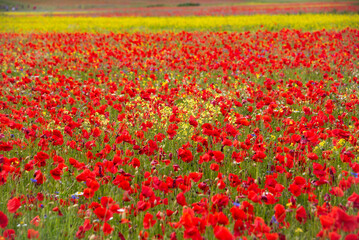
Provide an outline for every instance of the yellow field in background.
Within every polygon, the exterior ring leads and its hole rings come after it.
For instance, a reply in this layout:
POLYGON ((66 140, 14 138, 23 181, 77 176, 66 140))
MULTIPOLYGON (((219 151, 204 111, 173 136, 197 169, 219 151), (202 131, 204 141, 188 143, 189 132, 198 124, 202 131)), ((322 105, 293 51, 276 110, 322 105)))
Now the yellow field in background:
POLYGON ((284 28, 299 29, 312 31, 315 30, 328 29, 359 28, 359 14, 301 14, 299 15, 262 15, 240 16, 218 16, 184 17, 82 17, 48 16, 26 16, 4 15, 0 16, 0 32, 20 32, 24 33, 37 32, 111 32, 164 31, 227 31, 242 31, 257 30, 261 28, 273 31, 278 31, 284 28))

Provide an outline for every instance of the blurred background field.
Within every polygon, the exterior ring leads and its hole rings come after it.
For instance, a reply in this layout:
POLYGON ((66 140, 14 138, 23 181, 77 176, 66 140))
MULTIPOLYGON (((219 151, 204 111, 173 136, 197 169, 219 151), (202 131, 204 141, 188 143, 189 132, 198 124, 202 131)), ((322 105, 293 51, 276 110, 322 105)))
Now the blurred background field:
POLYGON ((303 1, 285 0, 225 0, 221 1, 217 0, 171 0, 167 1, 161 0, 88 0, 80 0, 76 1, 70 0, 57 1, 51 0, 0 0, 0 7, 2 12, 19 12, 28 14, 36 12, 41 14, 87 16, 187 16, 210 15, 240 15, 263 14, 311 13, 327 12, 334 13, 359 12, 359 1, 347 1, 321 0, 311 1, 307 0, 303 1))

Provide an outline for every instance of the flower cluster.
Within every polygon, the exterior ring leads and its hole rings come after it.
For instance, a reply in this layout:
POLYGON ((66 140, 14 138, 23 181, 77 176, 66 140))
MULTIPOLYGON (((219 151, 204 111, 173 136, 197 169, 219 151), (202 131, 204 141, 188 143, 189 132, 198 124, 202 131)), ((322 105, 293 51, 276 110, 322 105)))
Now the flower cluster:
POLYGON ((358 64, 359 60, 358 29, 308 32, 284 29, 278 32, 264 31, 237 33, 216 32, 108 33, 34 33, 30 34, 4 33, 0 34, 0 184, 0 233, 5 240, 20 237, 51 239, 61 236, 65 238, 170 239, 282 239, 305 238, 357 239, 359 226, 359 197, 358 193, 359 173, 358 64))

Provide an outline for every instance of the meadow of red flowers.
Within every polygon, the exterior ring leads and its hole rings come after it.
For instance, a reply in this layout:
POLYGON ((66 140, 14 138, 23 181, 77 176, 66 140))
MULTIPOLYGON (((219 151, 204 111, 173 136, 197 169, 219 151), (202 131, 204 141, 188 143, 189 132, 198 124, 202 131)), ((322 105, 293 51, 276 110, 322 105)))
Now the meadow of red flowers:
POLYGON ((56 33, 28 34, 0 33, 0 62, 2 70, 0 81, 0 224, 2 239, 83 239, 134 239, 300 239, 304 238, 355 239, 359 238, 358 151, 359 124, 358 113, 358 86, 359 30, 348 28, 344 30, 325 30, 309 32, 294 30, 245 32, 241 33, 209 32, 91 34, 87 33, 56 33))

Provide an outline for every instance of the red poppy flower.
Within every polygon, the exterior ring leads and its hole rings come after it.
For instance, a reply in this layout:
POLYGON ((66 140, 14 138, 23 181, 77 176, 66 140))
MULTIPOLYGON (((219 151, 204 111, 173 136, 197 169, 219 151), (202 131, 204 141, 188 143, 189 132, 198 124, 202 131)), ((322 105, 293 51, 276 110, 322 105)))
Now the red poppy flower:
POLYGON ((183 192, 180 192, 176 197, 177 203, 181 205, 182 206, 186 206, 187 204, 186 199, 183 192))
POLYGON ((215 163, 213 163, 210 165, 210 169, 213 171, 219 171, 219 165, 215 163))
POLYGON ((188 177, 194 181, 195 182, 197 182, 202 178, 203 174, 204 173, 192 172, 191 172, 188 177))
POLYGON ((151 204, 147 202, 142 201, 138 201, 137 204, 137 209, 140 211, 144 211, 148 210, 151 206, 151 204))
POLYGON ((338 187, 332 187, 332 188, 329 192, 333 195, 339 197, 343 197, 344 195, 344 193, 342 189, 338 187))
POLYGON ((198 123, 195 118, 191 115, 189 119, 189 124, 193 126, 195 129, 198 125, 198 123))
POLYGON ((89 189, 90 188, 95 192, 100 188, 100 184, 97 182, 99 181, 88 179, 87 178, 86 185, 89 189))
POLYGON ((89 219, 85 219, 83 226, 84 227, 84 231, 88 231, 92 228, 92 224, 91 224, 89 219))
POLYGON ((297 197, 301 195, 301 189, 298 185, 294 184, 291 184, 289 187, 289 191, 295 196, 297 197))
POLYGON ((318 160, 318 158, 317 154, 313 153, 308 153, 307 156, 310 160, 318 160))
POLYGON ((143 185, 142 188, 141 194, 146 197, 149 198, 153 196, 154 196, 154 192, 153 192, 152 188, 148 187, 143 185))
POLYGON ((219 210, 228 205, 229 200, 228 196, 227 196, 223 194, 218 194, 214 195, 211 199, 213 204, 213 208, 214 208, 219 210))
POLYGON ((234 240, 234 237, 229 230, 225 227, 220 226, 216 226, 214 229, 214 234, 216 238, 216 239, 223 240, 234 240))
POLYGON ((106 208, 114 203, 114 200, 110 197, 105 196, 101 197, 101 205, 105 208, 106 208))
POLYGON ((323 228, 326 229, 330 228, 335 223, 335 219, 329 216, 325 215, 321 215, 320 217, 320 221, 323 228))
POLYGON ((58 212, 58 216, 63 216, 63 215, 59 207, 54 207, 52 210, 52 211, 57 212, 58 212))
POLYGON ((4 231, 3 234, 4 238, 7 240, 14 240, 16 238, 15 231, 14 229, 8 229, 4 231))
POLYGON ((63 173, 61 168, 56 167, 55 169, 50 170, 50 172, 51 176, 55 179, 53 180, 61 180, 61 177, 62 173, 63 173))
POLYGON ((8 219, 6 215, 1 211, 0 212, 0 226, 1 228, 5 228, 8 224, 8 219))
POLYGON ((152 227, 153 227, 156 222, 156 219, 154 219, 153 215, 149 213, 146 213, 143 220, 143 225, 144 229, 148 229, 152 227))
POLYGON ((286 212, 284 206, 280 204, 278 204, 274 207, 276 220, 280 223, 284 222, 286 216, 286 212))
MULTIPOLYGON (((346 234, 345 240, 358 240, 359 238, 359 234, 348 234, 347 236, 346 234)), ((339 240, 341 237, 341 235, 337 234, 336 235, 337 238, 332 238, 330 234, 331 240, 339 240)))
POLYGON ((348 197, 348 202, 351 202, 353 204, 353 208, 359 208, 359 195, 354 192, 353 193, 352 195, 348 197))
POLYGON ((114 229, 113 227, 112 229, 112 226, 106 222, 105 222, 102 229, 104 233, 105 236, 109 235, 110 234, 111 234, 114 229))
POLYGON ((183 238, 186 239, 201 240, 202 238, 200 233, 197 227, 196 226, 193 226, 186 228, 183 235, 183 238))
POLYGON ((235 207, 235 206, 231 208, 230 211, 232 215, 232 218, 236 220, 242 219, 246 219, 247 217, 246 213, 241 209, 239 207, 235 207))
POLYGON ((95 191, 93 189, 89 188, 85 188, 83 193, 84 197, 88 199, 93 197, 95 193, 95 191))
POLYGON ((226 215, 222 212, 219 212, 217 216, 218 220, 218 224, 226 225, 229 224, 229 220, 226 215))
POLYGON ((38 193, 37 195, 37 199, 40 201, 43 201, 44 199, 44 195, 42 193, 38 193))
POLYGON ((303 206, 299 207, 296 211, 296 217, 297 221, 298 221, 303 224, 307 221, 307 215, 305 210, 303 206))
POLYGON ((96 128, 93 129, 91 133, 91 135, 92 135, 96 138, 101 135, 102 131, 100 129, 96 127, 96 128))
POLYGON ((264 159, 265 159, 267 155, 262 151, 258 151, 253 155, 252 159, 257 162, 262 162, 263 160, 264 159))
POLYGON ((166 210, 166 214, 168 217, 173 216, 171 215, 175 212, 174 211, 167 209, 166 210))
POLYGON ((178 155, 181 160, 187 163, 192 161, 193 160, 193 156, 191 151, 187 149, 182 149, 182 148, 178 150, 178 155))
POLYGON ((295 184, 301 187, 306 184, 306 180, 305 178, 300 176, 296 176, 294 179, 294 184, 295 184))
MULTIPOLYGON (((329 235, 329 239, 332 240, 340 240, 341 239, 341 235, 336 232, 330 232, 329 235)), ((356 240, 359 238, 354 238, 354 240, 356 240)), ((346 237, 345 240, 348 240, 346 237)))
POLYGON ((278 233, 265 233, 266 239, 269 240, 277 240, 279 237, 278 233))
POLYGON ((337 207, 333 207, 332 211, 329 215, 335 219, 335 225, 339 228, 346 232, 351 232, 356 230, 359 229, 359 216, 351 216, 344 212, 341 208, 337 207))
MULTIPOLYGON (((170 240, 177 240, 176 232, 172 232, 170 235, 170 240)), ((125 239, 120 239, 123 240, 125 239)))
POLYGON ((41 220, 39 216, 37 216, 33 218, 30 222, 32 224, 36 226, 38 226, 41 220))
POLYGON ((97 207, 99 208, 96 208, 94 212, 99 219, 106 222, 107 221, 113 216, 112 212, 108 209, 101 207, 97 207))
POLYGON ((36 171, 34 175, 36 182, 36 184, 40 185, 44 183, 46 180, 46 178, 40 170, 36 171))
POLYGON ((1 142, 0 145, 0 151, 11 151, 13 149, 13 145, 11 143, 5 142, 1 142))
POLYGON ((270 227, 267 226, 262 218, 258 217, 256 217, 254 221, 254 231, 253 231, 256 236, 261 236, 266 233, 269 233, 270 231, 270 227))
POLYGON ((139 160, 140 159, 134 158, 133 159, 130 164, 132 164, 130 165, 134 168, 138 167, 137 168, 141 166, 141 164, 139 160))
POLYGON ((75 235, 77 237, 75 238, 81 239, 85 237, 85 233, 84 228, 83 226, 79 226, 79 228, 75 235))
POLYGON ((224 154, 220 151, 212 151, 213 156, 215 161, 219 163, 222 163, 224 158, 224 154))
POLYGON ((76 177, 76 180, 79 182, 85 181, 89 178, 94 179, 96 175, 94 173, 87 169, 86 169, 76 177))
POLYGON ((131 185, 130 185, 129 181, 124 180, 120 182, 118 186, 120 188, 126 191, 130 190, 131 189, 131 185))
POLYGON ((10 213, 14 213, 20 208, 21 204, 19 199, 15 197, 11 199, 10 199, 7 204, 7 208, 10 213))
POLYGON ((30 239, 38 239, 39 237, 39 232, 33 229, 28 229, 27 238, 30 239))
POLYGON ((55 146, 58 146, 63 144, 64 143, 63 138, 63 136, 59 130, 53 130, 53 137, 52 135, 53 140, 52 144, 55 146))
POLYGON ((46 160, 49 159, 49 155, 46 153, 41 151, 37 153, 34 158, 36 163, 38 163, 38 166, 45 166, 46 164, 46 160))

